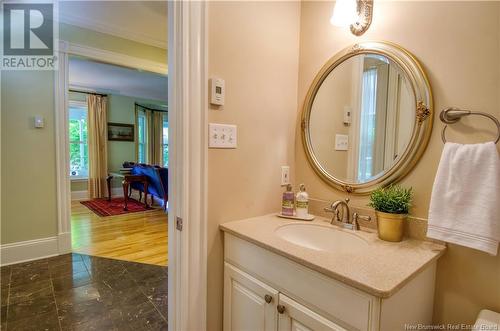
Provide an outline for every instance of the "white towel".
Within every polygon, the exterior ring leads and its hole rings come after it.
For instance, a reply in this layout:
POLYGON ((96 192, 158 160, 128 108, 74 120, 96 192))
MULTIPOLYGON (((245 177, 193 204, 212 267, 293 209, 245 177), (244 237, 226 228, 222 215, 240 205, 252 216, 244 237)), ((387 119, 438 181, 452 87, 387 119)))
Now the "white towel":
POLYGON ((433 187, 429 213, 427 236, 436 239, 484 251, 493 255, 497 254, 500 237, 500 164, 499 158, 495 143, 489 143, 463 145, 454 143, 446 143, 441 158, 433 187))

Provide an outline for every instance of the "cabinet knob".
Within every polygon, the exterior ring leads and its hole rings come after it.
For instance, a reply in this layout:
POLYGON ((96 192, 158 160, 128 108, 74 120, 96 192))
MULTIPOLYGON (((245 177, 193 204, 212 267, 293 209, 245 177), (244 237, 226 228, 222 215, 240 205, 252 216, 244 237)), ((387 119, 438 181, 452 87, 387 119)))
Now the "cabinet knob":
POLYGON ((266 294, 264 298, 266 303, 271 303, 273 298, 271 295, 266 294))
POLYGON ((285 306, 281 305, 278 305, 277 308, 278 313, 283 314, 285 311, 285 306))

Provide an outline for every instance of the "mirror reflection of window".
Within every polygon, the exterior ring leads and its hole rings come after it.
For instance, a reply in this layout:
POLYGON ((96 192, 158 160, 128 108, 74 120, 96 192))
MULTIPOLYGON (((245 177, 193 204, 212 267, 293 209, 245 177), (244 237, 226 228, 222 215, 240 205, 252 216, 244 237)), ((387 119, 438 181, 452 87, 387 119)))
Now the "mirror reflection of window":
POLYGON ((362 88, 360 118, 358 167, 357 180, 361 182, 369 180, 384 170, 385 166, 384 162, 386 133, 388 89, 389 68, 390 64, 386 57, 376 55, 365 55, 363 61, 362 88))
POLYGON ((374 143, 376 118, 377 109, 376 105, 377 101, 377 68, 371 68, 363 72, 362 95, 359 140, 359 153, 358 172, 357 177, 358 181, 363 181, 368 179, 373 176, 373 163, 374 143))

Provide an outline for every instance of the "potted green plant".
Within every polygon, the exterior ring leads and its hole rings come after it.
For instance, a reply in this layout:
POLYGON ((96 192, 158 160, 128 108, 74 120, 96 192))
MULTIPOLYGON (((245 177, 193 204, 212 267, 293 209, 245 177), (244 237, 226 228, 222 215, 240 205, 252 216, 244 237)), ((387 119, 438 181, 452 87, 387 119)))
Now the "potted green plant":
POLYGON ((380 239, 393 242, 400 242, 403 238, 404 220, 406 219, 412 200, 412 188, 404 188, 399 185, 391 185, 387 187, 377 189, 371 193, 369 206, 374 208, 376 212, 377 220, 378 235, 380 239))

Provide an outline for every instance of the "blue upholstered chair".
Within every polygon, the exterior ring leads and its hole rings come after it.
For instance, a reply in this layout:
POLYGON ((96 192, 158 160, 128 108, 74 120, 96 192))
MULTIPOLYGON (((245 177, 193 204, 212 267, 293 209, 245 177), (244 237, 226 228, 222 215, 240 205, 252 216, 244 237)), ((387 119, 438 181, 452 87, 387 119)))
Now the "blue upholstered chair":
MULTIPOLYGON (((166 209, 168 198, 168 168, 143 164, 137 164, 132 167, 131 174, 134 175, 142 175, 148 177, 148 192, 152 197, 156 197, 163 201, 163 207, 165 211, 166 209)), ((131 188, 139 191, 140 192, 144 192, 144 185, 139 182, 131 182, 131 188)))

